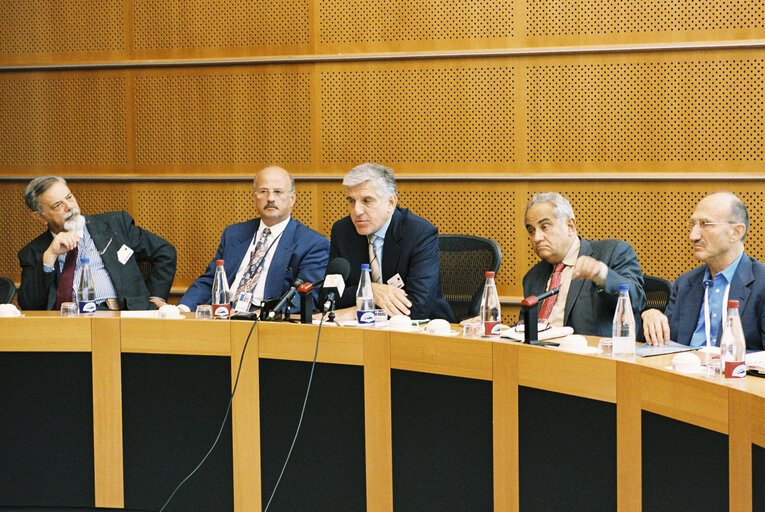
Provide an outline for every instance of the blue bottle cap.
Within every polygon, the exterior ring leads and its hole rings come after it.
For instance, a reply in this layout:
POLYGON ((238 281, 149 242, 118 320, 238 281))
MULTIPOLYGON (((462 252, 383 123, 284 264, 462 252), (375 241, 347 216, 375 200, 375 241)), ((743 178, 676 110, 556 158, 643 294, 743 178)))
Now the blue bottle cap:
POLYGON ((620 284, 619 287, 619 292, 627 291, 628 292, 630 288, 629 284, 620 284))
POLYGON ((81 259, 81 263, 89 263, 89 258, 86 257, 81 259))
POLYGON ((362 271, 367 270, 371 269, 370 268, 369 264, 365 263, 362 263, 361 265, 361 269, 362 271))

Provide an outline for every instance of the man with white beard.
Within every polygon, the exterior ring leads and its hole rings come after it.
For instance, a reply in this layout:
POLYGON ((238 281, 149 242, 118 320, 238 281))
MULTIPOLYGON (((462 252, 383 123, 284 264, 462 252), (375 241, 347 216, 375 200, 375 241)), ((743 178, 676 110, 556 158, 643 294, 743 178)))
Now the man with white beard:
POLYGON ((63 178, 55 176, 42 176, 31 181, 24 191, 24 199, 34 218, 49 228, 18 252, 22 272, 18 298, 19 306, 25 310, 58 310, 63 302, 75 301, 83 258, 88 258, 95 286, 97 308, 104 310, 141 310, 158 308, 165 304, 174 278, 176 266, 176 252, 174 247, 164 239, 136 226, 131 216, 125 211, 103 213, 91 216, 82 215, 76 200, 63 178), (152 267, 148 276, 144 281, 138 263, 148 261, 152 267))

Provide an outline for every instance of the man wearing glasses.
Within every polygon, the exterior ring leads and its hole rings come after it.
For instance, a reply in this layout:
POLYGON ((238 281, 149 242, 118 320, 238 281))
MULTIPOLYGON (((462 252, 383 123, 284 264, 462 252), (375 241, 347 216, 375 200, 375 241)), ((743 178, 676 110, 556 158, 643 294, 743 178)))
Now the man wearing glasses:
POLYGON ((527 206, 525 216, 525 225, 532 249, 542 259, 523 277, 523 290, 525 296, 542 294, 547 290, 558 288, 560 293, 545 300, 539 308, 539 323, 547 321, 551 327, 571 326, 577 334, 612 336, 612 322, 621 284, 629 284, 631 303, 637 321, 645 302, 642 272, 635 251, 631 245, 621 240, 588 240, 578 236, 574 212, 568 200, 558 193, 550 192, 535 194, 527 206))
POLYGON ((694 257, 705 264, 677 277, 664 315, 656 309, 648 309, 642 314, 645 339, 648 344, 663 345, 671 339, 679 343, 694 346, 706 345, 708 337, 710 345, 718 345, 726 312, 727 300, 738 300, 740 313, 748 350, 763 350, 763 333, 765 329, 765 265, 744 253, 744 242, 748 229, 749 221, 746 207, 738 197, 729 192, 717 192, 706 197, 698 204, 688 224, 694 257))
POLYGON ((260 217, 229 226, 223 232, 218 249, 203 275, 198 277, 179 301, 179 308, 193 311, 198 304, 211 304, 212 285, 217 259, 223 259, 234 307, 237 311, 246 312, 258 307, 263 299, 280 297, 298 277, 306 281, 315 281, 324 276, 329 254, 329 239, 291 217, 291 211, 296 199, 294 179, 286 170, 278 167, 267 167, 256 174, 254 181, 253 200, 260 217))

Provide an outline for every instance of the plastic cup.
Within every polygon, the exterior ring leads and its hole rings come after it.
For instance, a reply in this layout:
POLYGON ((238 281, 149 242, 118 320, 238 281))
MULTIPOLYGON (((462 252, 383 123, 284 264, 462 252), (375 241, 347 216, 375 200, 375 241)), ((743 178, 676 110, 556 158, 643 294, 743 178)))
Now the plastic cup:
POLYGON ((613 356, 613 340, 610 338, 600 338, 598 345, 598 354, 601 355, 610 357, 613 356))
POLYGON ((207 304, 197 305, 196 312, 196 319, 211 320, 213 319, 213 312, 212 305, 207 304))
POLYGON ((476 338, 480 338, 483 334, 483 325, 479 322, 468 322, 463 325, 463 337, 476 338))
POLYGON ((378 329, 385 328, 388 326, 388 317, 386 312, 382 309, 375 309, 374 314, 375 318, 374 327, 378 329))
POLYGON ((60 311, 62 317, 79 317, 79 308, 77 303, 71 302, 64 302, 61 306, 60 311))

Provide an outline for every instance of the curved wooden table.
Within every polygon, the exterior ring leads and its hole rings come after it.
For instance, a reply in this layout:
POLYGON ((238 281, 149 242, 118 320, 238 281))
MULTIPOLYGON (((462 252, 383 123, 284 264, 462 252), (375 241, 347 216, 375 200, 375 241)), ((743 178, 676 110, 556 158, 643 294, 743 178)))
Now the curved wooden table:
MULTIPOLYGON (((519 390, 532 388, 616 405, 616 496, 619 510, 642 510, 643 441, 642 416, 646 411, 728 436, 729 463, 728 480, 730 510, 752 510, 752 444, 765 448, 765 380, 749 377, 738 385, 682 375, 666 370, 672 355, 630 360, 560 352, 556 349, 452 337, 323 326, 317 361, 363 368, 363 407, 366 509, 391 511, 394 507, 394 478, 391 374, 398 370, 491 382, 493 505, 494 510, 519 510, 519 390)), ((28 312, 25 318, 0 318, 0 358, 4 352, 91 352, 92 360, 93 436, 95 506, 124 507, 122 355, 131 353, 230 357, 232 385, 251 323, 235 321, 124 319, 110 313, 99 313, 93 318, 62 319, 51 313, 28 312)), ((261 427, 259 362, 265 360, 312 361, 318 327, 275 323, 257 323, 253 330, 233 404, 232 428, 233 498, 235 511, 262 510, 261 493, 261 427)))

